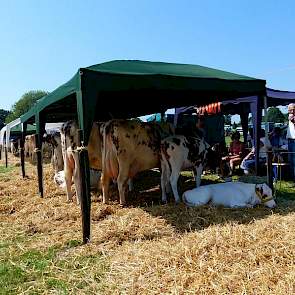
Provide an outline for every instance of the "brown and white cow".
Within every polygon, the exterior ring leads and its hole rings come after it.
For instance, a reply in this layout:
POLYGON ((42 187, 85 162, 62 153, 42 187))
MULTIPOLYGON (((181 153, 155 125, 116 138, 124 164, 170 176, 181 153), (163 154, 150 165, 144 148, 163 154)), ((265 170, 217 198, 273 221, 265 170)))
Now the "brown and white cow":
POLYGON ((196 182, 196 187, 200 186, 201 180, 201 175, 206 162, 206 157, 209 145, 203 138, 199 137, 192 137, 180 135, 174 135, 176 136, 171 136, 163 140, 161 144, 161 168, 162 172, 161 177, 162 199, 163 203, 167 201, 166 191, 170 183, 174 196, 176 204, 180 201, 177 186, 178 180, 180 173, 183 169, 193 168, 195 176, 196 182))
MULTIPOLYGON (((64 175, 66 184, 67 200, 71 201, 73 196, 72 189, 71 191, 72 180, 74 181, 77 199, 77 203, 80 204, 81 198, 80 166, 79 165, 78 153, 76 150, 78 146, 78 124, 74 121, 68 121, 62 125, 61 130, 61 138, 62 150, 64 165, 64 175)), ((89 142, 87 147, 88 151, 89 163, 90 168, 97 170, 102 170, 102 161, 101 157, 102 153, 102 139, 100 131, 100 127, 104 124, 95 122, 90 133, 89 142)))
POLYGON ((19 141, 18 139, 14 139, 12 140, 11 141, 11 153, 16 156, 19 156, 19 141))
POLYGON ((145 123, 133 120, 111 120, 104 125, 103 132, 103 161, 102 178, 103 202, 107 203, 109 199, 109 185, 111 179, 116 179, 118 187, 120 199, 120 204, 124 205, 126 201, 126 191, 128 179, 132 179, 138 172, 158 167, 160 167, 160 148, 162 139, 174 133, 174 132, 170 124, 145 123))
POLYGON ((36 144, 35 135, 27 135, 25 138, 24 148, 25 152, 25 156, 29 158, 32 162, 34 162, 36 157, 35 158, 35 154, 36 144))

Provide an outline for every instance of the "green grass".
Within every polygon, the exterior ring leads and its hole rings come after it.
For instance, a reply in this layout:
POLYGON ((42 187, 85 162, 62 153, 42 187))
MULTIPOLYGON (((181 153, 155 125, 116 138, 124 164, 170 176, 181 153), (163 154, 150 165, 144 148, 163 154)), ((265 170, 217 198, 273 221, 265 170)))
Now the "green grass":
POLYGON ((295 200, 295 187, 291 185, 294 185, 294 182, 288 181, 279 181, 279 182, 275 184, 274 189, 275 187, 275 191, 276 197, 281 199, 288 200, 295 200))
POLYGON ((90 290, 94 293, 99 293, 100 283, 103 276, 107 269, 105 261, 99 253, 95 256, 89 255, 74 256, 72 255, 62 258, 64 253, 72 249, 74 253, 74 248, 80 245, 80 242, 73 240, 69 241, 62 247, 50 247, 46 250, 31 249, 31 246, 27 247, 30 241, 28 239, 22 242, 19 248, 20 243, 16 242, 17 239, 11 241, 7 240, 1 241, 0 254, 0 294, 19 294, 31 290, 30 294, 54 293, 55 294, 74 294, 85 289, 90 290), (85 280, 94 282, 94 289, 89 288, 89 284, 85 280), (87 269, 95 268, 95 271, 87 276, 87 269))
POLYGON ((10 165, 6 168, 5 165, 0 165, 0 175, 3 174, 5 174, 14 170, 15 167, 10 165))

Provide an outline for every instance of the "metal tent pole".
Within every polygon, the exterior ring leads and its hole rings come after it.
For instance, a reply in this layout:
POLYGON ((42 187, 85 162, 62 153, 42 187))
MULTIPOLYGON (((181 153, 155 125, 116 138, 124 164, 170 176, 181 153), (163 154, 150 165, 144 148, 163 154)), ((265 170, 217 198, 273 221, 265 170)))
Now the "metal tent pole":
POLYGON ((21 165, 22 177, 25 178, 25 159, 24 146, 26 134, 27 127, 27 123, 22 123, 22 132, 20 140, 20 153, 21 165))
POLYGON ((89 165, 88 152, 86 148, 84 147, 82 137, 83 139, 83 131, 79 129, 79 140, 80 144, 79 159, 80 168, 81 188, 81 203, 82 223, 83 239, 83 243, 88 243, 90 240, 90 234, 91 228, 90 230, 91 216, 91 207, 90 184, 90 180, 89 165))
POLYGON ((36 128, 36 133, 35 138, 36 146, 37 164, 38 184, 38 191, 41 198, 45 197, 44 196, 43 183, 43 177, 42 158, 42 137, 44 132, 45 126, 45 124, 41 117, 39 112, 37 112, 35 116, 36 128))
MULTIPOLYGON (((90 183, 90 178, 89 161, 87 148, 84 146, 85 138, 85 116, 84 109, 85 107, 83 101, 82 92, 81 90, 76 93, 77 105, 77 109, 79 125, 79 141, 78 154, 80 169, 81 193, 81 208, 82 222, 83 242, 84 244, 90 242, 91 226, 91 206, 90 183)), ((81 82, 83 73, 80 71, 80 88, 81 86, 81 82)))
POLYGON ((5 166, 7 169, 8 165, 8 153, 6 143, 4 148, 5 154, 5 166))
POLYGON ((256 116, 257 114, 256 122, 254 138, 255 144, 255 168, 256 176, 260 175, 259 174, 259 157, 260 141, 261 131, 260 133, 261 128, 262 116, 262 104, 263 96, 259 95, 257 98, 256 103, 256 116))
MULTIPOLYGON (((273 176, 272 161, 272 157, 273 155, 271 151, 270 150, 267 154, 267 182, 268 186, 272 189, 273 192, 273 176)), ((263 102, 264 110, 264 115, 266 119, 267 117, 267 107, 268 109, 267 100, 267 96, 264 96, 264 104, 263 102)), ((267 137, 267 134, 266 135, 267 137)))

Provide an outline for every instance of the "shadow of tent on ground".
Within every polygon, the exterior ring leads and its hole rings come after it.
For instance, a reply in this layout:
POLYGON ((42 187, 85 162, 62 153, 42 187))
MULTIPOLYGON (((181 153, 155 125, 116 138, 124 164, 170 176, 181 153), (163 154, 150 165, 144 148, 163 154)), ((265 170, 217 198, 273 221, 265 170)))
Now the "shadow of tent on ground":
MULTIPOLYGON (((210 226, 218 224, 234 223, 241 224, 249 224, 258 219, 263 219, 270 215, 275 214, 286 215, 295 211, 295 191, 283 190, 277 194, 277 201, 278 207, 272 210, 261 205, 251 209, 232 209, 220 207, 205 206, 192 208, 189 208, 183 204, 175 205, 173 196, 171 197, 167 205, 161 205, 160 172, 155 170, 151 170, 139 174, 134 181, 134 185, 135 191, 128 195, 129 204, 133 206, 140 207, 150 214, 156 217, 162 217, 179 232, 184 232, 194 230, 202 230, 210 226)), ((180 176, 179 183, 179 193, 181 194, 186 190, 191 189, 195 187, 195 182, 190 173, 186 173, 180 176)), ((220 182, 214 177, 211 179, 202 179, 202 185, 210 184, 220 182)), ((264 182, 262 178, 257 180, 259 182, 264 182)))

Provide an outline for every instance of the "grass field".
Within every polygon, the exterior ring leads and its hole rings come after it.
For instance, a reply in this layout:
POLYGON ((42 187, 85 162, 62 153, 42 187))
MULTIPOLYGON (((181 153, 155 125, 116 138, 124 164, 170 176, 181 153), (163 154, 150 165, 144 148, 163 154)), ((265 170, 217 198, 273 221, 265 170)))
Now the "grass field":
MULTIPOLYGON (((93 196, 92 209, 92 242, 87 245, 81 245, 80 218, 79 208, 73 203, 65 203, 65 193, 53 184, 51 167, 45 164, 45 198, 41 199, 35 193, 37 189, 35 167, 27 164, 27 179, 22 179, 18 167, 4 168, 0 166, 0 294, 194 294, 295 294, 295 288, 295 212, 295 189, 285 182, 281 184, 277 193, 278 208, 271 210, 260 207, 245 210, 217 208, 206 206, 199 208, 186 208, 183 204, 175 206, 172 202, 167 205, 160 205, 159 174, 155 172, 146 173, 135 180, 135 191, 129 197, 129 205, 125 208, 120 208, 115 200, 111 205, 102 205, 98 197, 93 196)), ((183 173, 181 181, 181 190, 194 186, 190 173, 183 173)), ((202 183, 208 183, 219 180, 213 176, 205 178, 202 183)))

